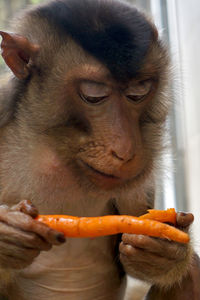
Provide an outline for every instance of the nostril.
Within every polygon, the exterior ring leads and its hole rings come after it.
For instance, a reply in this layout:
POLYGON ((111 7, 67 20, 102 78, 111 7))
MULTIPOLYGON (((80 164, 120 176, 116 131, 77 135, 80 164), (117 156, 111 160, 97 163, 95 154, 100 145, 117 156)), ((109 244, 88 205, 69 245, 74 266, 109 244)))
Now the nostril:
POLYGON ((111 153, 111 155, 121 161, 123 161, 127 163, 133 160, 133 159, 135 155, 135 154, 132 153, 132 154, 124 152, 120 154, 119 154, 116 152, 112 150, 111 153))
POLYGON ((120 160, 124 160, 122 157, 118 156, 116 152, 114 151, 111 152, 112 155, 120 160))
POLYGON ((133 160, 133 159, 135 155, 134 154, 131 158, 126 161, 127 163, 133 160))
POLYGON ((114 157, 118 158, 118 159, 123 161, 124 159, 116 154, 116 152, 112 151, 111 153, 114 157))

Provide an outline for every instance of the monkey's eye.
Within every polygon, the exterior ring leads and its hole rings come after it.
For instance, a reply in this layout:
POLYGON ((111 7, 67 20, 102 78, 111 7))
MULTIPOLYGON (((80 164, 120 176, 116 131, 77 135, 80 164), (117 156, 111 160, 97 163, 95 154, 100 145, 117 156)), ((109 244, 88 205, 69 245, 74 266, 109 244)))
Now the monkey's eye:
POLYGON ((134 83, 133 85, 126 90, 126 97, 130 100, 136 103, 139 103, 143 101, 149 93, 152 87, 152 80, 144 80, 146 81, 142 81, 134 83))
POLYGON ((86 80, 88 81, 83 81, 80 85, 80 96, 84 101, 88 103, 95 104, 101 103, 104 99, 108 97, 109 93, 109 88, 105 85, 104 84, 90 81, 86 80))
POLYGON ((138 103, 142 101, 144 99, 146 95, 142 96, 132 95, 127 95, 127 98, 134 102, 138 103))
POLYGON ((89 103, 95 104, 100 102, 104 100, 107 96, 98 97, 94 97, 81 94, 82 95, 80 95, 83 100, 89 103))

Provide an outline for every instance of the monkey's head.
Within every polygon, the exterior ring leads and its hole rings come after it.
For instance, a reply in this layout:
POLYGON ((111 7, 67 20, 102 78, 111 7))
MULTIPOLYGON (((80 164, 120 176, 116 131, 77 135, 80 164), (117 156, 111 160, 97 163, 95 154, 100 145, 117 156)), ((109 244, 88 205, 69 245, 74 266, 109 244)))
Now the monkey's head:
POLYGON ((155 26, 142 14, 129 4, 114 0, 58 0, 32 9, 24 14, 15 26, 16 34, 1 32, 2 42, 3 58, 14 74, 17 87, 12 107, 13 115, 4 126, 15 123, 16 134, 21 131, 20 137, 32 143, 37 148, 42 150, 44 145, 52 152, 58 164, 70 169, 81 180, 87 181, 103 189, 110 189, 137 181, 152 173, 156 156, 160 150, 161 135, 168 108, 168 102, 164 96, 167 79, 168 60, 166 51, 159 39, 155 26))

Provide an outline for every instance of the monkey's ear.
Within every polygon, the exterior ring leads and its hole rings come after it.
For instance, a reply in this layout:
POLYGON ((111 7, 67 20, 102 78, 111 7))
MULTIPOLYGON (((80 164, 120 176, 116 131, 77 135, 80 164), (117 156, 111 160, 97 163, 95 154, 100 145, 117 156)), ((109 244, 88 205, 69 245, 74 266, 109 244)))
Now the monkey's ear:
POLYGON ((30 59, 34 59, 36 55, 37 55, 39 50, 39 46, 32 43, 26 38, 22 36, 16 34, 0 31, 0 35, 2 36, 1 48, 2 52, 2 56, 8 66, 12 71, 16 77, 20 79, 24 79, 28 77, 29 73, 28 62, 29 64, 30 59))

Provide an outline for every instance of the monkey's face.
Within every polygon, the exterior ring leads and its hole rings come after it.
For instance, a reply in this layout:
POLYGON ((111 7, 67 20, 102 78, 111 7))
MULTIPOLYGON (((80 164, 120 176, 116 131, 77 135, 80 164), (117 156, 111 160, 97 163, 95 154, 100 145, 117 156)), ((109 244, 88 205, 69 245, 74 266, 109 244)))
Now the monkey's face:
POLYGON ((121 83, 114 80, 108 70, 100 64, 84 64, 81 66, 76 67, 67 73, 64 84, 59 92, 62 96, 59 103, 53 104, 52 112, 57 115, 59 125, 53 126, 45 131, 47 135, 51 138, 51 143, 60 158, 67 168, 71 168, 76 175, 83 178, 102 188, 109 189, 124 185, 126 183, 134 180, 139 176, 148 171, 152 162, 152 156, 145 144, 142 130, 141 119, 148 107, 151 103, 156 89, 156 83, 153 78, 143 79, 135 79, 131 80, 126 83, 121 83))
POLYGON ((134 80, 125 85, 120 85, 108 78, 97 69, 92 71, 93 74, 88 74, 87 78, 82 78, 77 84, 78 93, 81 100, 82 112, 90 125, 91 133, 80 140, 80 147, 77 154, 77 162, 85 173, 92 181, 101 186, 110 187, 114 185, 121 184, 132 179, 140 174, 147 163, 139 122, 140 122, 140 117, 145 106, 150 98, 153 83, 151 80, 138 82, 134 80))

